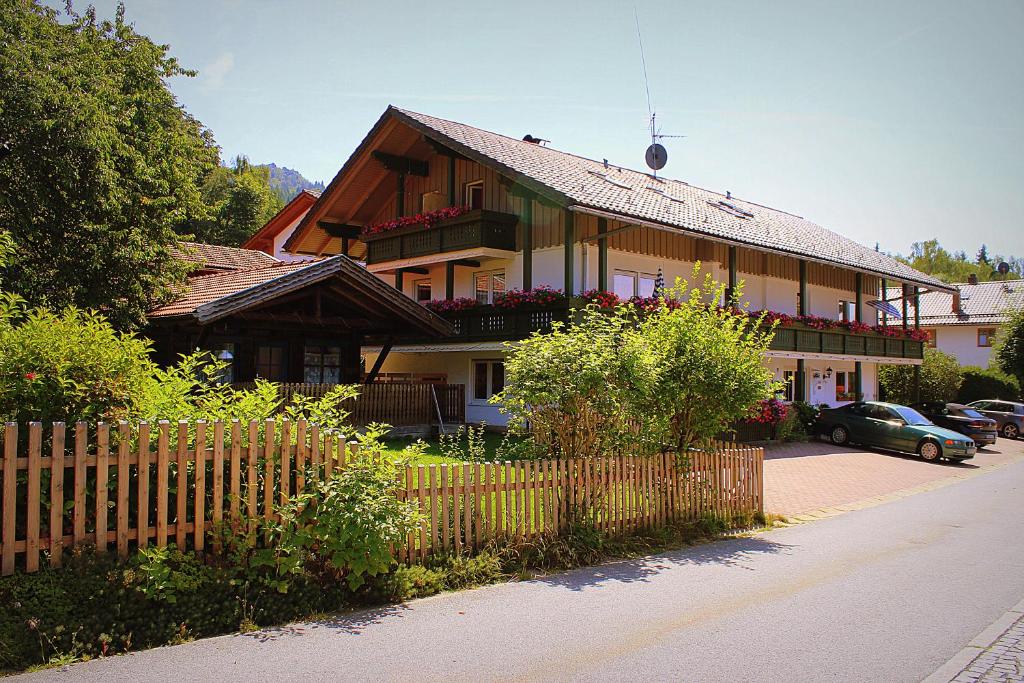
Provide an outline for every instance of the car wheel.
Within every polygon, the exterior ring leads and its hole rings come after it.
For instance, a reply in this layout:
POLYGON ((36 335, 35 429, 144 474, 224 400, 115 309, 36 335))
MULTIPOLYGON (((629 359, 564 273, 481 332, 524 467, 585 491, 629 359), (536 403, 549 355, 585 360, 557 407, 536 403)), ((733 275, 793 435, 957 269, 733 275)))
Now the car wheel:
POLYGON ((930 462, 939 460, 942 455, 941 447, 934 441, 927 440, 918 445, 918 454, 925 460, 930 462))
POLYGON ((1002 431, 1002 437, 1009 439, 1014 439, 1018 438, 1020 431, 1016 424, 1012 423, 1008 423, 1003 426, 1002 431))
POLYGON ((844 426, 838 425, 833 428, 830 434, 831 443, 838 445, 846 445, 849 441, 849 432, 844 426))

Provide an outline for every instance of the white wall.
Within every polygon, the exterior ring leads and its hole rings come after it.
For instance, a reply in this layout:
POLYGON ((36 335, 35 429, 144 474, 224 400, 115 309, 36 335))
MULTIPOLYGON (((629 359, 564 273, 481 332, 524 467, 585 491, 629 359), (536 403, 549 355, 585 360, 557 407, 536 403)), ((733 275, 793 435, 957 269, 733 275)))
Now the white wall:
POLYGON ((273 256, 284 262, 298 262, 310 260, 311 256, 293 254, 284 250, 284 245, 293 233, 305 214, 304 212, 274 238, 273 243, 273 256))
POLYGON ((978 347, 977 342, 978 326, 968 325, 951 326, 936 327, 936 348, 954 356, 962 366, 979 366, 983 368, 987 368, 991 360, 992 347, 978 347))

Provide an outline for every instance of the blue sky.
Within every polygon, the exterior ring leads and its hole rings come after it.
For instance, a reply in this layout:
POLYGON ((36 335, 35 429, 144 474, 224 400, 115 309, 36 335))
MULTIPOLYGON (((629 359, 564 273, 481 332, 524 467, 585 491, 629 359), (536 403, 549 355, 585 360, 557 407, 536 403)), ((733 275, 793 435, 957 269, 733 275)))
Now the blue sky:
MULTIPOLYGON (((865 243, 906 253, 912 242, 936 237, 948 248, 974 252, 984 242, 992 253, 1024 254, 1024 4, 1018 0, 916 1, 658 2, 637 0, 653 102, 664 132, 689 136, 666 141, 670 156, 665 175, 799 214, 865 243)), ((226 159, 236 154, 295 168, 311 179, 329 180, 389 103, 519 137, 528 132, 550 140, 553 147, 631 167, 641 167, 647 143, 647 107, 632 2, 580 2, 454 3, 393 0, 373 3, 236 0, 175 1, 126 0, 127 15, 139 31, 167 44, 185 66, 200 70, 197 79, 176 78, 170 84, 188 110, 213 130, 226 159)), ((100 15, 111 16, 115 2, 98 0, 100 15)))

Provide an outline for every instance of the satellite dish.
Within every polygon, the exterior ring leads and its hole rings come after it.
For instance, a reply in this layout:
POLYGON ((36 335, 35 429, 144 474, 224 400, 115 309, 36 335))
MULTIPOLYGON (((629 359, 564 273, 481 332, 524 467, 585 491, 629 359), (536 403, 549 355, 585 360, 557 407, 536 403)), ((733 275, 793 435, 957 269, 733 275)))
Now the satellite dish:
POLYGON ((1003 261, 997 265, 997 269, 998 273, 1004 275, 1008 274, 1010 270, 1010 266, 1007 262, 1003 261))
POLYGON ((655 142, 650 145, 646 150, 645 159, 648 167, 655 171, 660 170, 665 167, 667 160, 667 151, 663 145, 655 142))

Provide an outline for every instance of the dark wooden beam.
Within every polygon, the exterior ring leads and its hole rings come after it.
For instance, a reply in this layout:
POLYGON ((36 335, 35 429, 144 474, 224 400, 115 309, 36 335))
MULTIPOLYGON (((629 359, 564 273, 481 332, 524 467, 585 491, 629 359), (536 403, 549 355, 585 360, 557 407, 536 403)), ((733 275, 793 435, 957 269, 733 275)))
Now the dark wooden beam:
POLYGON ((797 361, 797 368, 795 378, 794 397, 796 401, 806 401, 805 380, 805 363, 804 359, 800 358, 797 361))
POLYGON ((397 173, 396 196, 396 215, 400 218, 405 215, 405 182, 406 174, 402 172, 397 173))
POLYGON ((575 224, 574 220, 575 214, 570 211, 566 210, 563 212, 564 220, 564 291, 566 295, 572 297, 574 294, 575 240, 575 224))
POLYGON ((480 261, 472 259, 457 259, 448 262, 456 266, 462 266, 474 268, 480 268, 480 261))
MULTIPOLYGON (((799 302, 798 315, 806 315, 808 310, 807 293, 807 262, 804 260, 799 260, 799 302)), ((798 364, 802 364, 802 361, 798 361, 798 364)))
MULTIPOLYGON (((600 239, 598 243, 598 290, 604 292, 608 291, 608 239, 600 239)), ((607 233, 607 218, 599 217, 597 221, 597 228, 599 236, 607 233)))
MULTIPOLYGON (((883 303, 887 302, 887 280, 883 278, 881 281, 881 300, 883 303)), ((887 323, 888 315, 883 311, 881 315, 881 323, 884 327, 887 323)))
POLYGON ((522 233, 521 244, 523 254, 522 277, 522 286, 524 290, 528 290, 532 289, 533 243, 533 230, 534 226, 533 215, 533 198, 522 198, 522 210, 521 229, 522 233))
POLYGON ((427 144, 431 146, 436 154, 448 157, 451 159, 468 159, 464 155, 437 141, 431 138, 424 136, 423 139, 427 144))
POLYGON ((425 177, 429 176, 429 170, 428 163, 424 161, 378 151, 373 151, 372 155, 385 169, 403 174, 425 177))
POLYGON ((393 337, 389 337, 384 344, 379 354, 365 380, 365 384, 372 384, 375 380, 393 345, 394 341, 393 337))
POLYGON ((357 225, 345 224, 325 220, 316 221, 318 226, 329 235, 333 237, 352 238, 357 238, 361 232, 362 227, 357 225))
POLYGON ((863 277, 862 273, 858 272, 855 275, 855 285, 856 289, 855 302, 855 320, 858 322, 863 322, 862 310, 861 312, 863 301, 863 277))
POLYGON ((726 293, 726 299, 727 305, 732 299, 735 293, 737 284, 737 248, 734 246, 728 246, 728 285, 726 293))
POLYGON ((429 274, 429 270, 427 268, 417 267, 404 267, 399 269, 403 272, 408 273, 421 275, 425 275, 429 274))
POLYGON ((453 261, 448 261, 445 265, 445 299, 451 301, 454 297, 455 262, 453 261))

